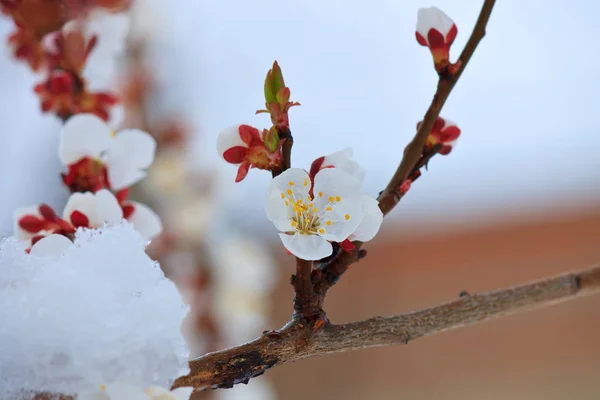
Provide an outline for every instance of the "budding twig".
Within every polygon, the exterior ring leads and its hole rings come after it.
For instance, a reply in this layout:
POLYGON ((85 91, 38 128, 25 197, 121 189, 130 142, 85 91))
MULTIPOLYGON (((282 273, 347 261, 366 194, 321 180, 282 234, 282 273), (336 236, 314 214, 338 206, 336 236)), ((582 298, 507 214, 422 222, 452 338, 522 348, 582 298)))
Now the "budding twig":
MULTIPOLYGON (((404 195, 399 188, 403 181, 413 173, 419 167, 422 153, 428 136, 432 129, 435 122, 439 115, 444 104, 472 56, 477 46, 485 34, 485 29, 496 0, 485 0, 471 35, 456 64, 458 68, 453 74, 445 73, 440 75, 436 92, 420 126, 411 142, 405 148, 403 157, 395 173, 379 197, 379 206, 385 216, 400 202, 404 195)), ((341 252, 338 257, 331 260, 325 268, 324 274, 335 275, 339 279, 351 264, 357 261, 357 258, 341 252)), ((321 284, 326 292, 334 284, 321 284)), ((360 249, 362 243, 354 242, 355 246, 360 249)))
POLYGON ((485 34, 485 30, 496 0, 485 0, 471 35, 460 56, 456 63, 459 67, 454 74, 445 73, 440 75, 436 91, 420 127, 411 142, 406 146, 403 157, 396 171, 379 199, 380 208, 385 216, 398 204, 402 196, 398 189, 399 185, 406 179, 413 168, 419 160, 429 134, 446 101, 469 61, 479 43, 485 34))
POLYGON ((289 323, 282 330, 266 332, 260 337, 252 341, 233 348, 207 354, 190 362, 191 374, 178 378, 172 388, 192 386, 201 391, 232 387, 236 383, 247 383, 250 378, 260 375, 270 368, 305 358, 328 354, 408 342, 418 338, 469 325, 574 299, 581 296, 600 292, 600 265, 578 272, 565 274, 528 283, 523 285, 480 294, 472 294, 444 304, 392 317, 377 317, 361 321, 338 325, 325 324, 319 327, 299 321, 289 323))
MULTIPOLYGON (((173 387, 192 386, 199 390, 207 390, 230 387, 238 383, 247 383, 249 379, 262 374, 271 367, 313 356, 377 346, 405 343, 413 339, 508 314, 572 298, 583 292, 600 290, 600 268, 596 267, 578 274, 572 274, 486 294, 463 297, 456 301, 405 315, 383 318, 379 317, 342 325, 332 325, 325 317, 322 307, 327 292, 337 281, 352 263, 361 258, 360 242, 354 242, 356 249, 353 253, 337 249, 332 256, 323 261, 313 269, 313 263, 297 258, 297 271, 292 280, 296 295, 294 301, 295 317, 279 331, 269 331, 253 341, 233 348, 208 354, 190 362, 191 373, 176 380, 173 387)), ((385 216, 398 204, 403 195, 399 187, 403 181, 427 160, 422 157, 427 138, 445 102, 483 36, 495 1, 484 0, 484 4, 471 36, 453 70, 441 71, 435 95, 415 136, 405 149, 400 165, 379 198, 379 206, 385 216)), ((279 132, 280 139, 286 139, 283 145, 283 161, 281 169, 272 173, 276 176, 290 167, 291 149, 293 144, 291 132, 279 132)))

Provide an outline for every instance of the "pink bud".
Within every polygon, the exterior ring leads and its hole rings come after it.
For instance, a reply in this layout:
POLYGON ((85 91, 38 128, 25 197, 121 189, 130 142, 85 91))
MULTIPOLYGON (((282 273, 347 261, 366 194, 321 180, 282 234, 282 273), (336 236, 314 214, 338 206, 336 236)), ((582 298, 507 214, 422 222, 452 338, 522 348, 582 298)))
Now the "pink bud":
POLYGON ((419 44, 430 48, 436 68, 439 69, 445 67, 449 64, 449 50, 457 34, 457 28, 453 20, 448 17, 443 11, 436 7, 419 8, 416 30, 416 38, 419 44))

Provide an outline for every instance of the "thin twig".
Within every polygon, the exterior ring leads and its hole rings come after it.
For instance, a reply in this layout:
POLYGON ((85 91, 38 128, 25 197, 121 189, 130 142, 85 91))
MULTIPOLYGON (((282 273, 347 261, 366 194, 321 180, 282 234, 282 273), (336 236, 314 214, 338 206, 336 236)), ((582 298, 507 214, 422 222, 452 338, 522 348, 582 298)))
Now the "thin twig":
POLYGON ((178 378, 172 388, 188 386, 195 387, 198 391, 232 387, 236 383, 247 383, 250 378, 260 375, 270 368, 305 358, 328 354, 408 342, 418 338, 512 314, 528 311, 532 309, 564 302, 581 296, 600 292, 600 265, 588 269, 528 283, 523 285, 480 294, 465 295, 454 301, 402 315, 387 317, 377 317, 362 321, 338 325, 327 324, 319 326, 307 324, 302 320, 291 322, 280 331, 267 332, 255 340, 239 346, 205 355, 190 362, 191 374, 178 378))
POLYGON ((272 170, 272 177, 274 178, 291 167, 291 154, 294 141, 293 136, 289 127, 278 129, 279 140, 284 140, 282 147, 282 159, 281 168, 272 170))
POLYGON ((471 58, 477 46, 485 34, 485 29, 496 0, 485 0, 479 16, 471 35, 456 64, 460 66, 454 74, 447 74, 440 76, 436 92, 424 117, 423 122, 412 141, 406 146, 403 157, 396 171, 379 199, 380 207, 384 215, 388 214, 398 203, 402 196, 399 192, 399 186, 407 177, 420 158, 428 136, 447 99, 471 58))
MULTIPOLYGON (((402 182, 414 172, 420 161, 427 138, 446 101, 472 56, 477 46, 485 34, 485 30, 496 0, 484 0, 479 16, 469 39, 456 63, 459 67, 453 75, 442 74, 439 79, 436 92, 420 126, 413 139, 405 148, 403 157, 396 171, 386 187, 378 198, 380 208, 385 216, 398 204, 404 195, 399 189, 402 182)), ((335 284, 352 263, 356 262, 358 258, 342 252, 338 256, 329 261, 329 265, 324 266, 323 276, 336 277, 328 282, 317 282, 324 293, 335 284)), ((362 246, 362 242, 353 242, 358 250, 362 246)))
MULTIPOLYGON (((340 250, 313 270, 313 263, 297 259, 297 271, 292 281, 296 294, 294 304, 295 314, 293 319, 279 331, 270 331, 254 341, 227 350, 211 353, 190 362, 191 371, 190 375, 178 378, 173 387, 192 386, 202 390, 231 387, 237 383, 245 383, 274 366, 312 356, 397 343, 407 343, 412 339, 503 315, 570 298, 583 291, 583 282, 592 282, 587 285, 596 291, 600 286, 600 268, 589 270, 581 275, 573 274, 479 296, 469 296, 444 305, 401 316, 373 319, 342 325, 331 325, 324 316, 322 306, 328 289, 332 287, 352 263, 364 256, 360 242, 355 242, 356 251, 351 253, 340 250), (582 277, 593 276, 591 280, 582 277)), ((385 216, 398 204, 402 196, 399 186, 419 165, 427 138, 445 102, 483 36, 495 1, 484 0, 484 4, 470 38, 456 63, 458 67, 454 73, 444 72, 440 75, 436 92, 422 123, 414 138, 406 147, 400 165, 379 198, 379 206, 385 216)), ((290 129, 279 132, 280 139, 284 139, 282 168, 272 174, 276 176, 290 167, 293 141, 290 129)))

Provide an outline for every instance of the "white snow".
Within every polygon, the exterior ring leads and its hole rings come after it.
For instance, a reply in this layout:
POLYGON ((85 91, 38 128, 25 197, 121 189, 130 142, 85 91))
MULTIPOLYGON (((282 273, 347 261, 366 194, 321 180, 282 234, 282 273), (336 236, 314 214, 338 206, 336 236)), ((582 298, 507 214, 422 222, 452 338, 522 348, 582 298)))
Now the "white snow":
POLYGON ((187 311, 174 284, 165 278, 159 266, 145 254, 143 240, 130 224, 125 222, 97 230, 82 230, 77 233, 75 243, 61 258, 42 258, 24 254, 24 245, 13 238, 4 239, 0 244, 0 397, 4 400, 18 398, 17 393, 22 390, 73 393, 101 383, 120 381, 145 387, 154 384, 166 386, 176 377, 187 371, 187 349, 180 330, 181 322, 187 311))

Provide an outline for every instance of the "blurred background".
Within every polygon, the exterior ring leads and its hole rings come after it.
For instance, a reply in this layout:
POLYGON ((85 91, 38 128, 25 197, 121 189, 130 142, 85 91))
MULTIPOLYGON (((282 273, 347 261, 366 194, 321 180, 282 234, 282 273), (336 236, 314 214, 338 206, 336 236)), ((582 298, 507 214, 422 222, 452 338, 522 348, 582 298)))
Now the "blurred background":
MULTIPOLYGON (((369 256, 351 269, 329 295, 325 308, 334 323, 400 313, 456 298, 461 291, 484 291, 598 263, 600 248, 600 159, 595 155, 600 144, 596 71, 600 56, 595 50, 600 30, 596 22, 597 6, 583 0, 527 1, 498 1, 488 26, 489 30, 441 114, 462 128, 462 137, 450 156, 437 158, 385 222, 380 235, 366 246, 369 256)), ((320 0, 288 1, 180 0, 176 2, 144 1, 139 39, 147 43, 145 68, 160 82, 150 105, 153 115, 179 115, 187 126, 186 165, 194 171, 183 184, 197 187, 205 203, 191 215, 218 209, 217 235, 202 235, 202 250, 218 252, 230 236, 250 237, 273 251, 275 268, 255 279, 274 279, 274 293, 258 300, 266 317, 235 340, 281 326, 291 315, 292 288, 286 282, 293 269, 293 260, 284 254, 273 228, 264 215, 263 195, 270 174, 254 171, 240 184, 234 184, 235 167, 220 161, 214 148, 219 130, 241 122, 268 129, 268 116, 253 113, 263 106, 263 78, 275 58, 281 65, 293 99, 303 104, 289 112, 294 139, 293 166, 309 168, 312 159, 351 146, 359 163, 367 170, 365 190, 374 196, 386 185, 432 96, 437 81, 429 53, 413 39, 417 8, 432 5, 421 0, 394 1, 320 0)), ((592 297, 427 338, 402 346, 311 359, 279 368, 256 380, 270 380, 270 398, 410 399, 597 399, 600 393, 599 299, 592 297)), ((4 101, 0 101, 0 194, 0 236, 12 235, 12 213, 16 207, 45 202, 61 211, 68 194, 60 185, 57 146, 60 121, 41 112, 31 87, 40 79, 14 60, 6 49, 0 58, 0 79, 4 101)), ((455 59, 469 36, 482 2, 441 0, 434 3, 455 20, 459 32, 451 53, 455 59)), ((245 296, 226 297, 231 310, 248 303, 245 296)), ((4 38, 12 29, 9 19, 0 19, 0 33, 4 38)), ((239 398, 268 398, 264 395, 246 393, 239 398)), ((219 257, 212 258, 213 269, 219 270, 219 257)), ((140 197, 149 191, 141 186, 140 197)))

